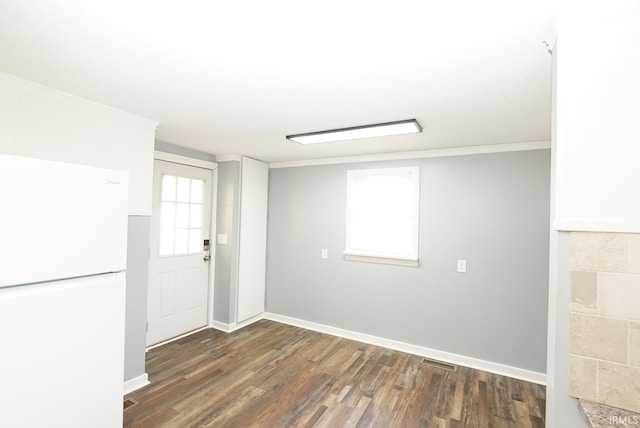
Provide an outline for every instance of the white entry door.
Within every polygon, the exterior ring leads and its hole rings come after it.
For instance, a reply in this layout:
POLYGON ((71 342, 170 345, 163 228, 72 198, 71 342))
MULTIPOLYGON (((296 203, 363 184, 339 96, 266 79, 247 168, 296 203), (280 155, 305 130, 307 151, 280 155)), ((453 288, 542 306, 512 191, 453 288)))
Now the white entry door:
POLYGON ((161 342, 207 325, 209 266, 210 252, 204 247, 204 241, 210 239, 212 176, 211 170, 163 161, 154 160, 153 212, 151 230, 149 276, 147 346, 161 342))

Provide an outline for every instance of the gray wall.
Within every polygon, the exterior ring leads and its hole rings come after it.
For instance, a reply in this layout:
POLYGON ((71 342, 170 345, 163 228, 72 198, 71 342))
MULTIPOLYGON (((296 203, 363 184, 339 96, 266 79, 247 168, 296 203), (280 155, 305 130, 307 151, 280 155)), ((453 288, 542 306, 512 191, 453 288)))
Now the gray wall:
POLYGON ((127 381, 145 374, 146 323, 147 319, 147 296, 150 222, 151 218, 147 216, 129 216, 128 225, 127 272, 126 298, 125 345, 125 365, 124 380, 127 381))
POLYGON ((266 311, 278 314, 543 373, 546 369, 549 225, 549 150, 532 151, 398 161, 276 169, 270 170, 266 311), (347 169, 417 165, 421 167, 420 236, 419 246, 420 268, 414 268, 345 261, 342 256, 344 249, 347 169), (456 273, 456 259, 467 259, 468 273, 456 273), (320 259, 321 248, 328 248, 329 260, 320 259))
POLYGON ((237 289, 239 227, 240 201, 240 161, 228 161, 218 163, 217 211, 216 216, 217 234, 226 234, 228 238, 228 244, 218 244, 216 239, 215 270, 213 320, 229 325, 235 322, 237 289))

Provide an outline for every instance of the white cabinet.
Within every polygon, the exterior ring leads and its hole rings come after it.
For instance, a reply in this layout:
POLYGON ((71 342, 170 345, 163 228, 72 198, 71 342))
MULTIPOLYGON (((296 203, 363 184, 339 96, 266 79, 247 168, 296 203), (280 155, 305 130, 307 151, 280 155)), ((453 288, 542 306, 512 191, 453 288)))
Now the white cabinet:
POLYGON ((640 232, 640 199, 636 197, 640 173, 638 162, 640 155, 640 130, 637 119, 640 94, 640 51, 637 46, 640 39, 640 2, 613 0, 598 8, 588 4, 577 13, 572 9, 559 19, 557 59, 556 130, 557 217, 553 227, 560 230, 627 232, 640 232))
POLYGON ((0 153, 120 170, 129 172, 129 215, 151 215, 151 205, 154 140, 157 122, 143 118, 30 82, 0 73, 0 153))
POLYGON ((258 315, 264 312, 266 268, 267 197, 268 193, 268 165, 263 162, 244 157, 241 163, 240 196, 240 213, 238 267, 237 302, 236 322, 239 323, 258 315))

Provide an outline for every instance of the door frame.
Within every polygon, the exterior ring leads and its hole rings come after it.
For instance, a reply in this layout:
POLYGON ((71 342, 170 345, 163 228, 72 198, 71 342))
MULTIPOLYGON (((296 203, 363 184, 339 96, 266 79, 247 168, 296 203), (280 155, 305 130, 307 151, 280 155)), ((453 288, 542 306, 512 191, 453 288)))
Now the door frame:
MULTIPOLYGON (((214 293, 215 271, 215 263, 217 255, 216 248, 216 243, 217 231, 216 227, 217 209, 217 199, 218 163, 156 150, 154 152, 154 161, 158 160, 200 168, 211 170, 212 172, 210 230, 210 240, 209 253, 211 257, 208 274, 207 328, 211 328, 213 324, 214 293)), ((149 349, 180 338, 193 332, 188 333, 151 346, 146 348, 149 349)))

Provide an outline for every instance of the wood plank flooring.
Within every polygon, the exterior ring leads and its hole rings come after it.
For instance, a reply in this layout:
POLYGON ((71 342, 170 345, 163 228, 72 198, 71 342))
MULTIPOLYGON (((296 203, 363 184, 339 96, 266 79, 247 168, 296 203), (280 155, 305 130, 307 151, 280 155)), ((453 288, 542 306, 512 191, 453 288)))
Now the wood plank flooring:
POLYGON ((417 356, 319 333, 266 320, 263 320, 230 334, 208 329, 147 352, 147 369, 151 385, 125 396, 124 427, 347 427, 518 427, 544 428, 545 388, 539 385, 464 367, 440 367, 417 356))

